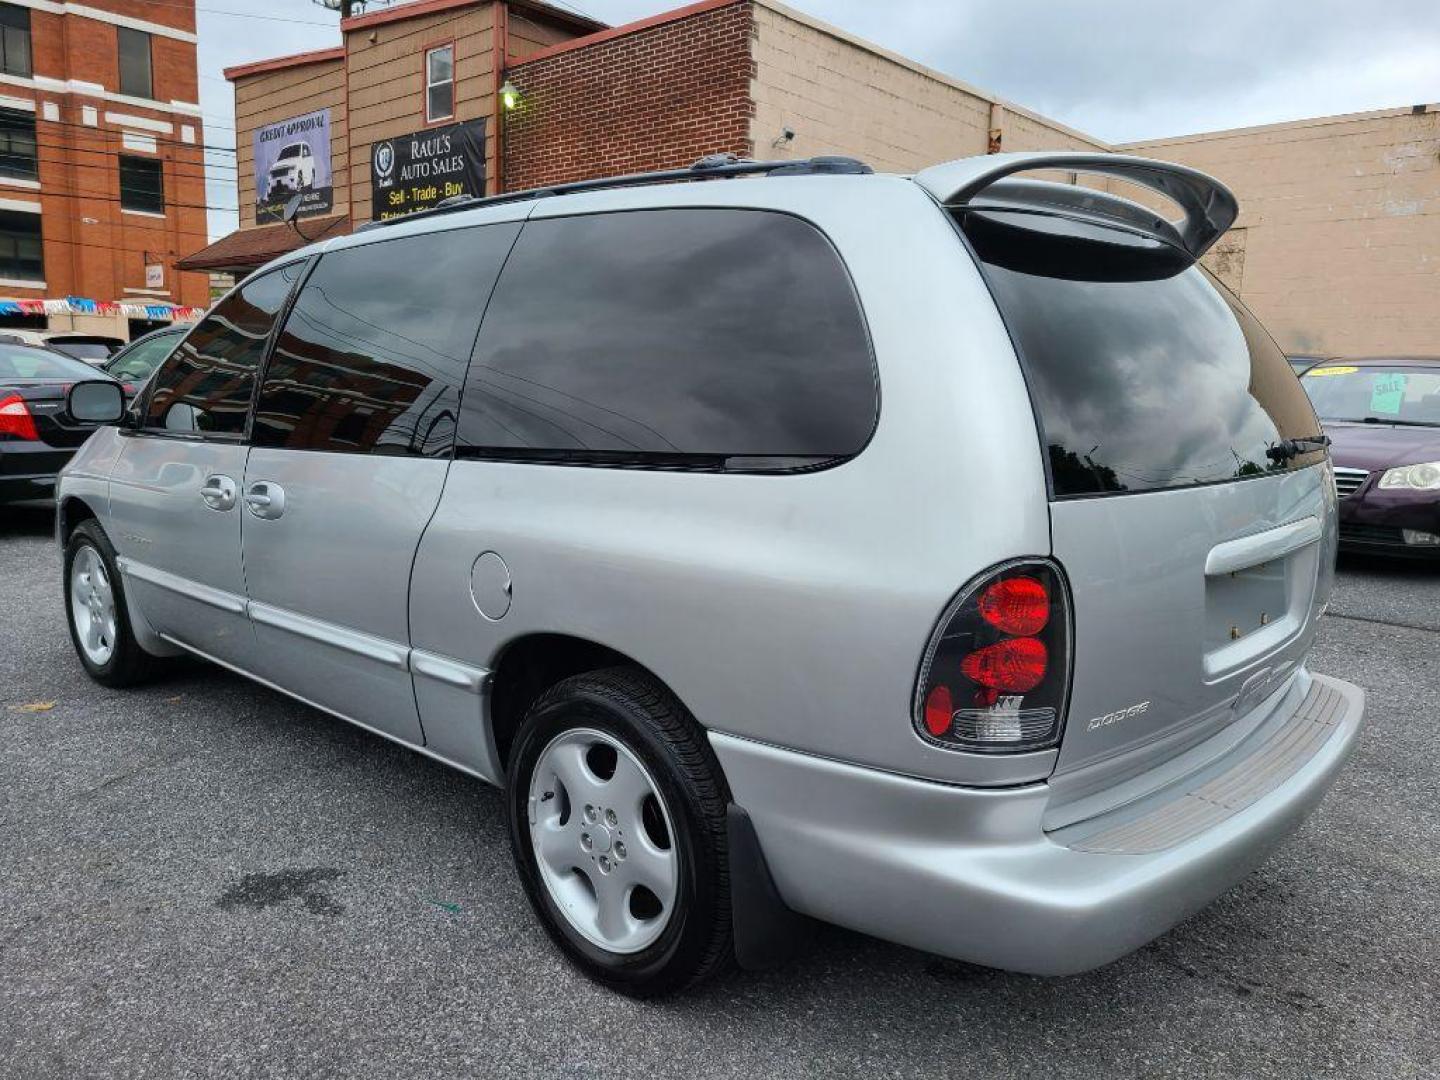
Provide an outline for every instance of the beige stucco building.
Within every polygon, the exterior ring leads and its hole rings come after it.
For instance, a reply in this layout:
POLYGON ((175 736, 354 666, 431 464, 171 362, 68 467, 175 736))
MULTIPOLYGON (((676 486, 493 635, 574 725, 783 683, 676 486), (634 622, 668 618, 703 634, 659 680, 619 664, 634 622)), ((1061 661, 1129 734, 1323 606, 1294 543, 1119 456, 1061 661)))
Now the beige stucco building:
MULTIPOLYGON (((307 239, 342 233, 376 216, 389 154, 431 147, 427 136, 468 127, 474 194, 517 190, 586 177, 682 166, 712 152, 771 158, 837 154, 859 157, 878 170, 911 171, 940 161, 988 152, 1053 149, 1133 152, 1189 164, 1217 175, 1238 193, 1243 216, 1206 260, 1263 319, 1288 351, 1324 354, 1440 353, 1440 106, 1430 105, 1113 146, 844 32, 774 0, 706 0, 625 26, 606 27, 542 0, 413 0, 341 22, 340 42, 332 49, 245 65, 226 72, 235 87, 241 229, 185 260, 191 268, 245 270, 303 242, 295 230, 257 219, 256 131, 317 110, 327 110, 333 197, 323 212, 299 222, 307 239), (508 109, 500 89, 514 91, 508 109)), ((424 205, 450 189, 431 185, 405 207, 424 205)))
POLYGON ((1225 279, 1260 316, 1279 341, 1291 352, 1323 354, 1440 354, 1440 105, 1419 106, 1321 118, 1134 144, 1115 149, 1183 163, 1218 176, 1235 190, 1241 201, 1241 217, 1210 257, 1225 279))

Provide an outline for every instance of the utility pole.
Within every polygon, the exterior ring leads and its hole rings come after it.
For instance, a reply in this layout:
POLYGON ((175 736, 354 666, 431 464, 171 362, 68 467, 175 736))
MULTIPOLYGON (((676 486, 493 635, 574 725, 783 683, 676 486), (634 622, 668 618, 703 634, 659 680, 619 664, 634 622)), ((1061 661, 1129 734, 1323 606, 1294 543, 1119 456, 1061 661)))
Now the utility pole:
POLYGON ((338 11, 343 19, 348 19, 362 11, 367 0, 314 0, 312 1, 329 10, 338 11))

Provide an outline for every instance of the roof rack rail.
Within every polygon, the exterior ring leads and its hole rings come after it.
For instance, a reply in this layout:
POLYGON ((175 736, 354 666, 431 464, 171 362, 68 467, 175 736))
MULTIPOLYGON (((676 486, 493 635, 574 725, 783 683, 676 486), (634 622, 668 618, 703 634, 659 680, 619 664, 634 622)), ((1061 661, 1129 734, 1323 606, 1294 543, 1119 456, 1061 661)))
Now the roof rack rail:
POLYGON ((966 158, 920 171, 914 179, 945 207, 958 208, 970 206, 983 196, 985 204, 1000 202, 1033 206, 1046 205, 1056 212, 1115 218, 1155 238, 1177 246, 1197 260, 1233 224, 1239 212, 1236 198, 1224 184, 1205 173, 1177 164, 1128 155, 1081 152, 1017 152, 966 158), (1109 177, 1127 181, 1168 197, 1184 211, 1184 219, 1175 223, 1129 199, 1088 188, 1034 181, 1008 181, 1014 174, 1035 170, 1055 170, 1109 177))
POLYGON ((761 161, 740 158, 733 154, 715 154, 702 158, 687 168, 640 173, 570 182, 486 197, 463 195, 447 198, 434 207, 401 216, 365 223, 354 231, 363 232, 405 222, 471 209, 589 191, 657 184, 750 176, 849 175, 872 174, 874 169, 853 157, 823 156, 804 159, 761 161))

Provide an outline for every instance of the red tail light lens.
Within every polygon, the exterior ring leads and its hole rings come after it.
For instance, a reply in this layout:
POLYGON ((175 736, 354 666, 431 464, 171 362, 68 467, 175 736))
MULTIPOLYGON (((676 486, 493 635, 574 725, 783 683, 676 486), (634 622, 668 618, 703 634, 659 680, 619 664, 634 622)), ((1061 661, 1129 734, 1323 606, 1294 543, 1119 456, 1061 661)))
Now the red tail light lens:
POLYGON ((1048 652, 1043 642, 1034 637, 1008 638, 965 655, 961 662, 961 671, 968 680, 982 687, 1008 693, 1027 693, 1043 683, 1048 668, 1048 652))
POLYGON ((24 400, 17 395, 10 395, 0 399, 0 435, 26 441, 39 441, 39 436, 34 420, 24 400))
POLYGON ((1035 577, 1018 576, 999 580, 985 588, 978 601, 979 612, 985 621, 1006 634, 1026 636, 1038 634, 1050 619, 1050 597, 1046 586, 1035 577))
POLYGON ((924 709, 924 718, 925 726, 934 737, 942 737, 949 731, 954 711, 954 706, 951 692, 947 686, 941 685, 933 688, 927 696, 924 709))
POLYGON ((1004 565, 981 576, 963 590, 948 607, 926 650, 916 691, 915 728, 927 742, 953 749, 987 753, 1018 752, 1048 748, 1059 743, 1068 691, 1070 657, 1068 595, 1058 568, 1047 561, 1030 560, 1004 565))

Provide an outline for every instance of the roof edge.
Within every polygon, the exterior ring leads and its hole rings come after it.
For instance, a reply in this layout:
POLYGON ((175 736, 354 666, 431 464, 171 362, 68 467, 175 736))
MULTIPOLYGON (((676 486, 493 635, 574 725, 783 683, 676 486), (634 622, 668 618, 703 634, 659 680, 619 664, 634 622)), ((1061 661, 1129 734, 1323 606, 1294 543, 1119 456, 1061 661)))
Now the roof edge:
POLYGON ((345 59, 345 48, 341 45, 329 48, 267 59, 234 66, 223 69, 224 78, 232 82, 245 77, 295 67, 345 59))
POLYGON ((951 75, 925 65, 885 47, 790 6, 780 0, 753 0, 754 3, 848 44, 886 59, 932 80, 1002 107, 1007 111, 1027 118, 1066 135, 1088 143, 1101 150, 1112 150, 1114 146, 1104 140, 983 89, 951 75))
MULTIPOLYGON (((491 0, 410 0, 383 9, 341 20, 340 27, 342 33, 370 28, 390 23, 466 7, 479 7, 491 0)), ((589 31, 604 29, 606 24, 552 5, 541 0, 494 0, 516 7, 589 31)))
POLYGON ((1232 128, 1197 132, 1188 134, 1133 141, 1116 145, 1119 150, 1139 150, 1149 147, 1167 146, 1193 142, 1203 142, 1282 130, 1363 122, 1412 115, 1423 115, 1440 111, 1440 103, 1418 103, 1413 105, 1305 118, 1232 128))
POLYGON ((700 0, 691 4, 617 26, 604 28, 587 35, 553 45, 512 61, 507 65, 507 69, 519 68, 527 64, 579 49, 596 45, 732 5, 750 2, 750 0, 700 0))

